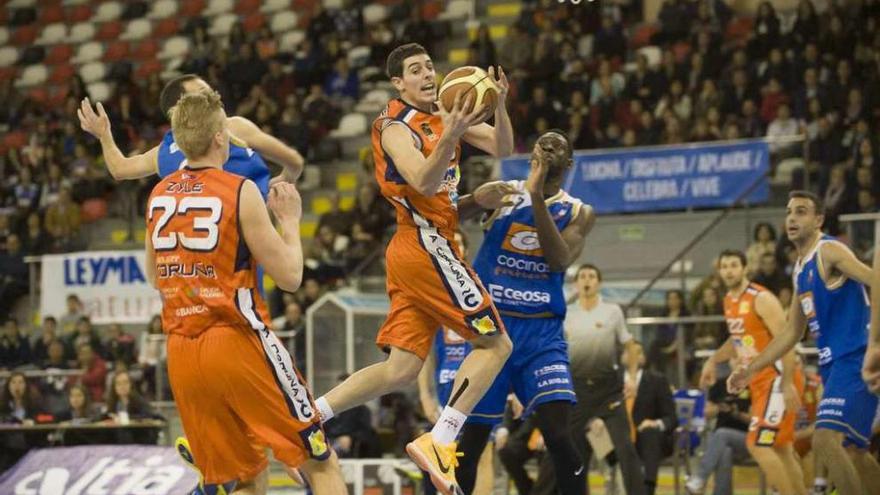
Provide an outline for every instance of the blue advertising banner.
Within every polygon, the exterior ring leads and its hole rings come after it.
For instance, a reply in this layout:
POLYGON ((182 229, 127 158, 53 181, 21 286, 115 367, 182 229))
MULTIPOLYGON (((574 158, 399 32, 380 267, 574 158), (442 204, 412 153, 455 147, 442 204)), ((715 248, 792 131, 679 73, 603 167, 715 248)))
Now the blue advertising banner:
POLYGON ((181 461, 173 447, 137 445, 121 445, 117 446, 91 446, 39 449, 32 450, 14 466, 0 476, 0 493, 12 495, 74 495, 97 494, 132 495, 146 494, 159 495, 176 495, 190 492, 198 483, 198 476, 181 461))
MULTIPOLYGON (((576 152, 572 170, 564 183, 564 188, 572 195, 593 206, 597 213, 643 212, 701 207, 722 207, 731 205, 757 182, 761 181, 745 199, 752 204, 768 201, 769 185, 766 174, 769 169, 768 144, 762 140, 748 140, 731 143, 702 143, 671 146, 576 152)), ((503 160, 501 166, 502 178, 506 180, 523 179, 529 174, 529 156, 519 156, 503 160)))

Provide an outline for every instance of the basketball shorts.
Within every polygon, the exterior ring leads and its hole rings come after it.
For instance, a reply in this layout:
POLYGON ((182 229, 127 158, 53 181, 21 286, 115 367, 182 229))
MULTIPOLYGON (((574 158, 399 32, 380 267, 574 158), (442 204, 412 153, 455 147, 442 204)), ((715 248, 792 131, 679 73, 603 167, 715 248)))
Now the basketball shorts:
POLYGON ((434 229, 399 226, 386 251, 387 288, 391 303, 389 314, 379 331, 376 341, 380 348, 396 347, 414 353, 422 359, 426 358, 432 346, 434 335, 442 325, 449 328, 466 340, 505 332, 500 317, 489 296, 476 274, 463 258, 456 245, 434 229))
POLYGON ((167 345, 169 378, 184 430, 191 447, 195 463, 209 484, 221 484, 236 480, 243 482, 254 479, 267 465, 265 447, 271 447, 277 460, 294 468, 310 458, 327 459, 330 453, 312 397, 287 351, 275 334, 267 329, 257 330, 246 327, 214 327, 195 337, 169 335, 167 345))
POLYGON ((845 434, 845 445, 852 445, 863 449, 868 448, 873 418, 877 409, 878 397, 869 391, 861 376, 861 368, 864 354, 856 352, 833 359, 829 364, 819 367, 824 389, 823 395, 819 403, 815 428, 823 428, 839 431, 845 434))
MULTIPOLYGON (((798 411, 785 411, 784 394, 781 375, 771 370, 767 370, 750 383, 751 408, 750 412, 751 418, 747 436, 748 445, 763 447, 777 447, 791 444, 794 440, 795 423, 798 411)), ((799 396, 803 396, 804 380, 803 374, 798 371, 793 378, 793 382, 798 391, 799 396)))
POLYGON ((501 315, 506 330, 513 343, 513 352, 487 392, 468 417, 468 423, 496 424, 501 422, 506 404, 506 396, 512 390, 524 407, 523 416, 531 414, 537 405, 558 400, 576 403, 576 397, 570 372, 568 352, 563 330, 563 320, 559 318, 521 318, 505 315, 501 315))

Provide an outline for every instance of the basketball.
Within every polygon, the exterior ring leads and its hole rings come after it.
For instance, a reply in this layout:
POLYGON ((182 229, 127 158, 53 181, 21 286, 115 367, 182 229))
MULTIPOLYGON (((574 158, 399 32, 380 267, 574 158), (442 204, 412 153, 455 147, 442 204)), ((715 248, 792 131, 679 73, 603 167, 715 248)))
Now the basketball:
POLYGON ((470 95, 473 99, 465 111, 470 112, 475 105, 484 104, 488 110, 487 115, 493 115, 497 104, 498 94, 498 87, 488 73, 479 67, 465 66, 456 69, 447 74, 442 83, 439 90, 439 98, 445 110, 451 110, 457 95, 463 92, 461 99, 463 103, 470 95))

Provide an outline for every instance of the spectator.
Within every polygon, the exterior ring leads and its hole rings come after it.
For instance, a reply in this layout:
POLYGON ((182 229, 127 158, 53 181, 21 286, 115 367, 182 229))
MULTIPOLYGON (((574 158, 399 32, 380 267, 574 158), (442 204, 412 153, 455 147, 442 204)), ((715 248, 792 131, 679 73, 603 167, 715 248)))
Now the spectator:
POLYGON ((29 270, 24 258, 20 237, 14 233, 7 237, 6 253, 0 253, 0 314, 8 315, 20 297, 28 293, 29 287, 29 270))
POLYGON ((780 45, 781 39, 781 31, 779 19, 772 4, 768 1, 764 1, 759 5, 757 14, 754 25, 754 29, 752 37, 750 41, 750 49, 753 55, 757 58, 762 58, 766 56, 771 49, 780 45))
POLYGON ((819 18, 816 12, 814 4, 811 0, 800 0, 797 7, 796 17, 791 31, 789 35, 792 43, 797 49, 801 49, 809 42, 817 42, 820 31, 819 22, 819 18))
MULTIPOLYGON (((57 414, 65 409, 68 384, 68 377, 51 374, 40 379, 39 385, 39 389, 44 400, 45 409, 53 414, 57 414)), ((60 340, 56 339, 47 344, 47 358, 35 363, 40 365, 43 370, 50 372, 70 369, 70 364, 65 357, 65 349, 63 344, 60 340)))
POLYGON ((823 117, 818 120, 817 130, 818 134, 815 140, 809 142, 807 147, 809 160, 807 167, 811 174, 817 178, 819 190, 823 191, 827 189, 830 178, 830 173, 832 166, 843 158, 843 150, 841 146, 841 140, 833 124, 828 117, 823 117))
POLYGON ((349 242, 349 237, 341 235, 328 225, 320 227, 309 249, 305 254, 305 264, 319 281, 326 283, 344 278, 345 252, 349 242))
POLYGON ((297 300, 301 307, 307 310, 309 307, 323 295, 324 289, 316 278, 310 277, 304 279, 301 289, 297 291, 295 295, 297 300))
POLYGON ((35 256, 45 254, 49 250, 51 243, 48 233, 42 226, 42 222, 39 213, 33 211, 28 215, 26 223, 26 228, 22 235, 23 239, 24 249, 25 254, 29 256, 35 256))
POLYGON ((266 25, 261 28, 255 43, 257 55, 261 61, 269 61, 277 54, 278 48, 278 43, 270 27, 266 25))
MULTIPOLYGON (((139 351, 138 356, 138 364, 143 368, 144 379, 143 390, 145 394, 156 394, 156 368, 164 363, 166 356, 163 335, 162 316, 157 314, 152 317, 146 330, 140 333, 139 342, 137 346, 139 351)), ((157 396, 156 400, 161 400, 157 396)))
POLYGON ((855 41, 852 30, 846 28, 843 19, 838 15, 832 15, 823 34, 820 37, 819 45, 821 53, 827 58, 837 60, 846 59, 850 57, 854 51, 855 41))
POLYGON ((17 320, 13 318, 8 318, 4 325, 3 333, 0 337, 0 369, 12 369, 32 363, 31 362, 31 348, 30 343, 27 337, 21 333, 17 320))
MULTIPOLYGON (((88 424, 94 421, 96 414, 87 389, 83 385, 75 384, 70 387, 68 392, 67 409, 56 416, 57 422, 77 425, 88 424)), ((75 445, 79 443, 71 443, 66 434, 65 439, 65 445, 75 445)))
POLYGON ((325 82, 324 90, 327 95, 334 98, 343 98, 348 100, 350 104, 357 100, 359 96, 359 80, 356 73, 350 69, 348 61, 346 57, 342 56, 337 59, 334 65, 334 69, 328 76, 325 82))
POLYGON ((66 298, 66 313, 61 318, 60 322, 61 332, 61 336, 65 338, 75 332, 77 323, 85 314, 83 309, 83 305, 79 297, 75 294, 69 294, 66 298))
MULTIPOLYGON (((7 252, 7 241, 9 236, 13 234, 13 230, 10 224, 11 222, 10 215, 0 209, 0 254, 7 252)), ((0 194, 2 194, 3 190, 0 186, 0 194)))
POLYGON ((626 85, 626 81, 622 74, 613 71, 609 60, 603 60, 599 62, 598 74, 591 85, 591 104, 595 104, 607 94, 605 88, 606 85, 610 87, 610 96, 616 98, 623 93, 626 85))
POLYGON ((785 275, 784 271, 779 268, 774 252, 766 252, 761 255, 760 260, 756 265, 758 267, 753 277, 753 281, 758 284, 765 287, 775 294, 779 294, 782 289, 791 287, 791 279, 785 275))
POLYGON ((364 234, 368 235, 377 240, 381 239, 387 229, 393 222, 393 212, 389 204, 382 197, 379 193, 378 188, 374 182, 370 181, 360 185, 354 208, 349 214, 349 222, 356 218, 363 229, 364 234))
POLYGON ((658 18, 660 25, 660 29, 652 42, 663 45, 670 44, 686 38, 689 30, 688 20, 690 16, 687 5, 683 0, 664 0, 660 8, 658 18))
POLYGON ((657 75, 649 66, 647 57, 643 54, 639 53, 636 58, 636 69, 629 76, 625 91, 625 95, 631 99, 639 99, 646 107, 650 107, 659 96, 660 90, 658 86, 657 75))
POLYGON ((319 140, 321 138, 337 126, 340 116, 340 108, 331 100, 327 96, 324 92, 321 85, 314 83, 311 87, 308 95, 303 102, 303 106, 306 117, 306 121, 311 133, 311 139, 319 140))
POLYGON ((778 113, 775 119, 768 125, 767 132, 767 137, 770 141, 769 146, 770 151, 778 157, 784 157, 796 152, 801 143, 797 141, 785 141, 784 138, 791 138, 800 134, 802 127, 801 123, 791 117, 790 109, 787 103, 781 103, 778 108, 778 113))
POLYGON ((31 358, 34 363, 41 363, 48 358, 48 348, 51 343, 57 339, 57 320, 51 316, 43 317, 41 328, 41 334, 34 341, 31 347, 32 351, 31 358))
POLYGON ((334 18, 335 26, 335 33, 345 40, 355 43, 359 42, 363 38, 364 32, 364 23, 361 3, 354 0, 343 0, 343 4, 341 8, 335 12, 334 18))
POLYGON ((107 359, 112 362, 122 362, 129 366, 135 363, 135 356, 137 355, 135 347, 135 338, 130 334, 125 332, 120 324, 116 323, 110 325, 107 331, 108 337, 104 345, 107 359))
POLYGON ((77 361, 78 369, 83 372, 78 381, 88 389, 90 397, 93 401, 101 401, 104 395, 107 371, 106 362, 97 354, 89 343, 82 343, 77 348, 77 361))
POLYGON ((743 106, 743 102, 748 99, 752 99, 756 100, 756 96, 753 92, 749 84, 746 71, 742 69, 738 69, 733 72, 731 83, 726 88, 724 92, 724 103, 722 106, 722 113, 727 114, 736 114, 743 106))
POLYGON ((55 337, 47 346, 46 351, 46 358, 39 363, 43 369, 69 369, 71 364, 67 357, 68 352, 63 341, 55 337))
POLYGON ((594 36, 593 49, 594 55, 610 60, 616 58, 620 61, 626 60, 627 43, 620 26, 616 24, 613 18, 609 15, 604 15, 601 22, 601 26, 594 36))
POLYGON ((694 102, 693 114, 697 117, 707 117, 709 109, 721 107, 722 99, 721 93, 718 90, 715 80, 709 78, 702 80, 700 91, 694 102))
MULTIPOLYGON (((11 374, 0 394, 0 423, 10 424, 33 425, 38 417, 42 412, 40 398, 29 385, 24 374, 17 372, 11 374)), ((0 470, 5 471, 26 454, 33 445, 33 435, 20 432, 12 432, 0 436, 0 470)))
POLYGON ((621 361, 625 368, 625 383, 631 384, 631 395, 627 394, 625 400, 630 422, 630 434, 645 470, 645 489, 647 495, 654 495, 657 485, 657 477, 660 465, 663 459, 671 455, 673 451, 673 436, 678 423, 676 416, 675 407, 670 385, 664 376, 645 369, 645 355, 641 343, 637 343, 626 350, 621 361), (632 368, 637 370, 635 376, 629 375, 632 368))
POLYGON ((532 92, 532 97, 527 106, 526 109, 524 122, 526 126, 523 130, 523 134, 529 135, 536 132, 536 123, 538 119, 544 119, 548 126, 553 126, 557 113, 554 103, 548 99, 546 87, 541 86, 536 86, 532 92), (531 127, 528 123, 532 123, 531 127))
POLYGON ((297 82, 294 74, 285 72, 284 67, 279 59, 275 58, 269 60, 268 65, 268 72, 259 85, 268 96, 268 100, 277 106, 287 101, 288 96, 295 95, 297 87, 297 82))
POLYGON ((749 268, 749 275, 750 277, 757 272, 760 261, 763 255, 767 253, 774 253, 776 248, 777 235, 775 230, 771 224, 766 222, 760 222, 753 228, 753 240, 746 250, 747 264, 749 268))
POLYGON ((77 350, 83 344, 89 344, 94 351, 99 355, 103 355, 103 348, 101 341, 93 327, 90 318, 86 316, 81 316, 76 324, 75 333, 69 336, 67 345, 69 349, 77 350))
POLYGON ((233 106, 248 94, 253 86, 261 81, 268 71, 266 63, 255 55, 253 47, 250 43, 244 42, 234 52, 231 44, 230 51, 237 54, 229 61, 224 71, 224 78, 230 89, 232 101, 230 106, 233 106))
POLYGON ((294 358, 295 363, 305 363, 306 336, 305 327, 304 312, 301 306, 296 300, 287 303, 284 309, 284 314, 273 320, 272 325, 273 329, 280 332, 293 332, 293 349, 290 351, 294 358))
POLYGON ((26 214, 34 209, 38 206, 40 197, 40 186, 33 182, 31 170, 25 167, 20 170, 18 183, 14 186, 14 195, 17 208, 21 214, 26 214))
POLYGON ((496 50, 494 42, 492 41, 489 29, 486 24, 482 23, 478 27, 475 39, 469 44, 469 48, 476 51, 476 65, 482 68, 486 68, 490 66, 496 66, 496 50))
MULTIPOLYGON (((365 405, 360 405, 342 412, 326 423, 324 427, 328 440, 334 449, 341 458, 357 458, 374 457, 380 454, 378 450, 378 436, 372 425, 372 417, 370 409, 365 405)), ((339 384, 348 377, 347 373, 339 376, 339 384)))
MULTIPOLYGON (((524 71, 531 59, 532 55, 533 43, 530 37, 521 29, 516 24, 509 28, 508 33, 501 45, 498 61, 510 78, 521 79, 524 71)), ((423 45, 430 52, 427 45, 423 45)))
MULTIPOLYGON (((727 334, 726 324, 723 322, 702 322, 694 325, 693 337, 687 340, 692 343, 694 349, 701 350, 714 350, 723 342, 727 334)), ((722 301, 716 289, 709 287, 704 287, 701 294, 701 297, 694 309, 693 316, 715 316, 724 314, 722 301)))
POLYGON ((851 212, 851 206, 854 199, 854 193, 846 177, 846 170, 844 165, 837 165, 832 168, 828 187, 825 192, 824 197, 824 201, 826 209, 826 216, 825 227, 832 236, 836 234, 838 226, 837 217, 842 214, 851 212))
POLYGON ((673 80, 669 87, 669 92, 661 98, 656 107, 655 112, 655 118, 659 118, 663 117, 667 110, 671 110, 678 119, 686 122, 690 120, 692 109, 692 103, 690 97, 684 92, 684 88, 682 82, 678 80, 673 80))
POLYGON ((79 232, 81 217, 80 209, 79 205, 73 202, 68 188, 62 188, 58 197, 58 201, 54 204, 50 205, 46 212, 45 222, 45 226, 54 243, 63 246, 68 246, 79 232))
POLYGON ((770 50, 768 58, 758 65, 757 79, 760 84, 766 84, 771 78, 775 78, 781 85, 783 89, 790 90, 794 87, 791 75, 791 69, 784 58, 781 47, 775 47, 770 50))
MULTIPOLYGON (((676 337, 679 331, 680 324, 667 323, 658 325, 655 332, 655 337, 649 348, 649 359, 655 371, 665 375, 667 369, 673 361, 677 351, 676 337)), ((691 316, 685 304, 683 293, 678 290, 670 290, 666 292, 664 312, 662 316, 672 318, 691 316)))
POLYGON ((828 103, 828 93, 823 85, 819 82, 817 69, 810 67, 804 70, 802 87, 796 92, 793 100, 794 108, 794 115, 800 118, 805 118, 809 113, 809 102, 814 99, 818 100, 820 108, 826 107, 828 103))
POLYGON ((685 487, 688 493, 702 493, 710 477, 714 474, 715 482, 715 495, 733 495, 733 466, 735 461, 742 461, 749 457, 746 445, 746 434, 750 419, 750 400, 747 388, 737 397, 726 392, 726 380, 720 378, 709 390, 706 411, 707 419, 715 418, 715 430, 709 435, 704 451, 694 475, 688 478, 685 487))
MULTIPOLYGON (((141 397, 132 383, 131 377, 127 371, 118 371, 113 374, 112 383, 107 393, 106 403, 102 417, 120 425, 126 425, 132 420, 139 420, 154 419, 156 415, 147 401, 141 397)), ((119 429, 112 431, 113 443, 120 444, 157 444, 158 432, 153 429, 141 428, 119 429)))

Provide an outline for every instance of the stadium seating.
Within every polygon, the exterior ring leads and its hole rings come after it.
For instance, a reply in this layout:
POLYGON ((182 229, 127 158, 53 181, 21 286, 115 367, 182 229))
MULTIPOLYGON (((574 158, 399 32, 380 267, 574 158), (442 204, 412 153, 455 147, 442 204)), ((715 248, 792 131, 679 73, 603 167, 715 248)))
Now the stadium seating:
POLYGON ((150 19, 165 19, 174 16, 178 10, 178 2, 174 0, 159 0, 152 4, 151 8, 147 16, 150 19))
POLYGON ((93 23, 84 21, 74 25, 71 29, 68 41, 76 44, 85 42, 93 39, 96 34, 96 28, 93 23))
POLYGON ((207 6, 201 14, 205 16, 213 16, 221 14, 231 13, 234 8, 234 0, 209 0, 207 6))
POLYGON ((284 10, 290 8, 290 0, 267 0, 260 5, 260 10, 265 13, 272 13, 284 10))
POLYGON ((337 128, 330 133, 330 138, 340 139, 344 139, 362 135, 367 131, 369 123, 366 116, 360 113, 349 113, 342 117, 337 128))
POLYGON ((233 25, 238 21, 238 17, 234 14, 228 13, 222 15, 218 15, 212 19, 211 25, 208 31, 210 35, 215 37, 228 35, 231 30, 233 25))
POLYGON ((129 40, 134 41, 146 38, 152 32, 152 25, 150 21, 146 19, 137 19, 129 22, 119 39, 124 40, 129 40))
POLYGON ((189 39, 183 36, 175 36, 168 39, 164 42, 160 51, 157 56, 160 60, 164 60, 183 56, 190 50, 190 43, 189 39))
POLYGON ((297 13, 290 11, 283 11, 275 14, 270 22, 270 28, 275 33, 282 33, 293 29, 297 26, 298 18, 297 13))
POLYGON ((100 59, 104 53, 104 44, 96 41, 91 41, 79 45, 76 54, 71 61, 79 64, 94 61, 100 59))
POLYGON ((79 74, 80 76, 86 84, 97 82, 103 80, 108 71, 107 67, 104 63, 95 61, 85 64, 79 68, 79 74))
POLYGON ((18 59, 19 54, 18 50, 14 47, 10 46, 4 46, 0 48, 0 67, 8 67, 14 65, 18 59))
POLYGON ((67 37, 68 33, 67 25, 63 22, 55 22, 45 26, 41 34, 35 41, 36 44, 43 45, 51 45, 62 41, 67 37))
POLYGON ((116 20, 121 16, 123 8, 122 4, 117 1, 109 1, 100 4, 91 20, 93 22, 107 22, 116 20))
POLYGON ((16 87, 23 88, 29 88, 45 82, 48 78, 48 70, 46 66, 42 64, 36 64, 25 67, 15 84, 16 87))

